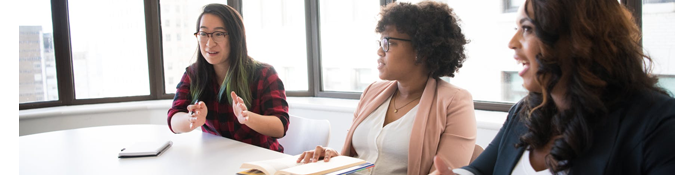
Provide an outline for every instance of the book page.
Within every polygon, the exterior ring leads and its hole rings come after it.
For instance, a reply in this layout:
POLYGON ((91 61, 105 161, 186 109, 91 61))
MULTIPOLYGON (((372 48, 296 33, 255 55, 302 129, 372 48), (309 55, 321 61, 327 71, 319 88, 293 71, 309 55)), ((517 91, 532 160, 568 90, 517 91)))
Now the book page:
MULTIPOLYGON (((347 156, 339 156, 331 158, 329 162, 319 161, 315 163, 301 164, 303 165, 295 166, 290 168, 284 169, 276 173, 282 175, 290 174, 294 175, 297 174, 301 175, 308 174, 321 174, 321 175, 332 172, 366 163, 366 161, 360 159, 347 156)), ((293 156, 296 157, 297 161, 297 156, 293 156)))
POLYGON ((249 169, 256 169, 262 171, 267 175, 274 175, 277 171, 295 166, 300 165, 302 164, 300 163, 296 163, 297 159, 299 155, 298 156, 294 156, 285 158, 268 160, 251 162, 247 162, 243 164, 242 164, 240 168, 249 169))

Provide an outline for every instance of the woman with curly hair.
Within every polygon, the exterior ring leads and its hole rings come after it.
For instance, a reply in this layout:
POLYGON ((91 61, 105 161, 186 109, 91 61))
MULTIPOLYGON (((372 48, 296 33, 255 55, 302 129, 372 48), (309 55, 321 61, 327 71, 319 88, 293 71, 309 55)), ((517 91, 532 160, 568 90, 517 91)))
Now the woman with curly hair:
POLYGON ((381 34, 380 47, 377 52, 379 56, 378 63, 379 77, 384 80, 372 84, 363 92, 358 106, 354 114, 354 119, 341 153, 331 149, 319 146, 314 150, 304 152, 297 161, 314 162, 323 157, 324 162, 337 155, 346 155, 366 160, 375 164, 371 174, 427 174, 433 170, 433 157, 437 155, 449 160, 451 165, 459 167, 469 164, 475 146, 476 126, 472 96, 469 92, 439 79, 443 76, 453 77, 465 60, 464 46, 467 42, 458 24, 459 19, 455 15, 452 9, 443 3, 425 1, 417 4, 403 3, 392 3, 383 8, 380 13, 381 17, 375 31, 381 34))
MULTIPOLYGON (((505 123, 493 141, 479 157, 469 165, 453 172, 460 174, 673 174, 675 170, 675 126, 675 99, 654 84, 658 81, 650 75, 651 59, 645 55, 639 43, 640 33, 629 11, 615 0, 527 0, 520 10, 516 22, 518 29, 508 46, 515 51, 515 59, 524 66, 519 74, 524 80, 523 86, 531 93, 512 107, 505 123)), ((439 174, 452 174, 440 159, 435 159, 439 174)))

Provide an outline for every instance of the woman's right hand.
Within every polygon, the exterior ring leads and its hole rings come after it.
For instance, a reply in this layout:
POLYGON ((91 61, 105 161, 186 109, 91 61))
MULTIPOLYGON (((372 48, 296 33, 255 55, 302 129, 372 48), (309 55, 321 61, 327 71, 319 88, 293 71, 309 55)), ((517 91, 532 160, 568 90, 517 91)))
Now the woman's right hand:
POLYGON ((315 150, 306 151, 302 153, 299 157, 297 161, 297 163, 304 163, 317 162, 318 160, 319 159, 323 157, 324 162, 328 162, 332 156, 333 157, 339 156, 338 152, 334 150, 329 148, 325 148, 319 145, 320 146, 317 146, 315 150))
POLYGON ((187 106, 188 111, 194 111, 193 112, 191 116, 189 116, 189 121, 191 124, 190 130, 192 130, 205 124, 208 111, 207 107, 203 101, 200 101, 196 104, 187 106))

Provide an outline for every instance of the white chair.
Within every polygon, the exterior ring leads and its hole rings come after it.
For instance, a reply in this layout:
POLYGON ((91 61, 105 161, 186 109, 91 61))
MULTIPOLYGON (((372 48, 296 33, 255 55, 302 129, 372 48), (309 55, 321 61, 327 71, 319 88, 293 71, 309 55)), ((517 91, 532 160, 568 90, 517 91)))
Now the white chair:
POLYGON ((472 162, 485 150, 482 147, 476 144, 473 152, 472 157, 470 161, 471 162, 472 162))
POLYGON ((330 137, 330 122, 327 120, 321 120, 305 118, 296 116, 290 115, 290 124, 285 137, 278 140, 284 148, 284 153, 292 155, 297 155, 302 153, 302 152, 315 149, 318 144, 325 147, 328 145, 330 137))

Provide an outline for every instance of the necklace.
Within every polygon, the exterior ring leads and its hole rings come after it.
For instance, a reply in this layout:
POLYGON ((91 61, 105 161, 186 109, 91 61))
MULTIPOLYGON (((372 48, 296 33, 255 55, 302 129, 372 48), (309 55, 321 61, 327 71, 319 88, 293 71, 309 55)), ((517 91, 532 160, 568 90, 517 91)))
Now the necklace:
POLYGON ((414 99, 404 105, 399 108, 396 107, 395 100, 395 96, 397 92, 398 94, 398 92, 397 90, 392 98, 392 101, 395 109, 394 112, 397 113, 399 109, 400 109, 406 106, 416 100, 420 98, 421 98, 421 96, 414 99))

